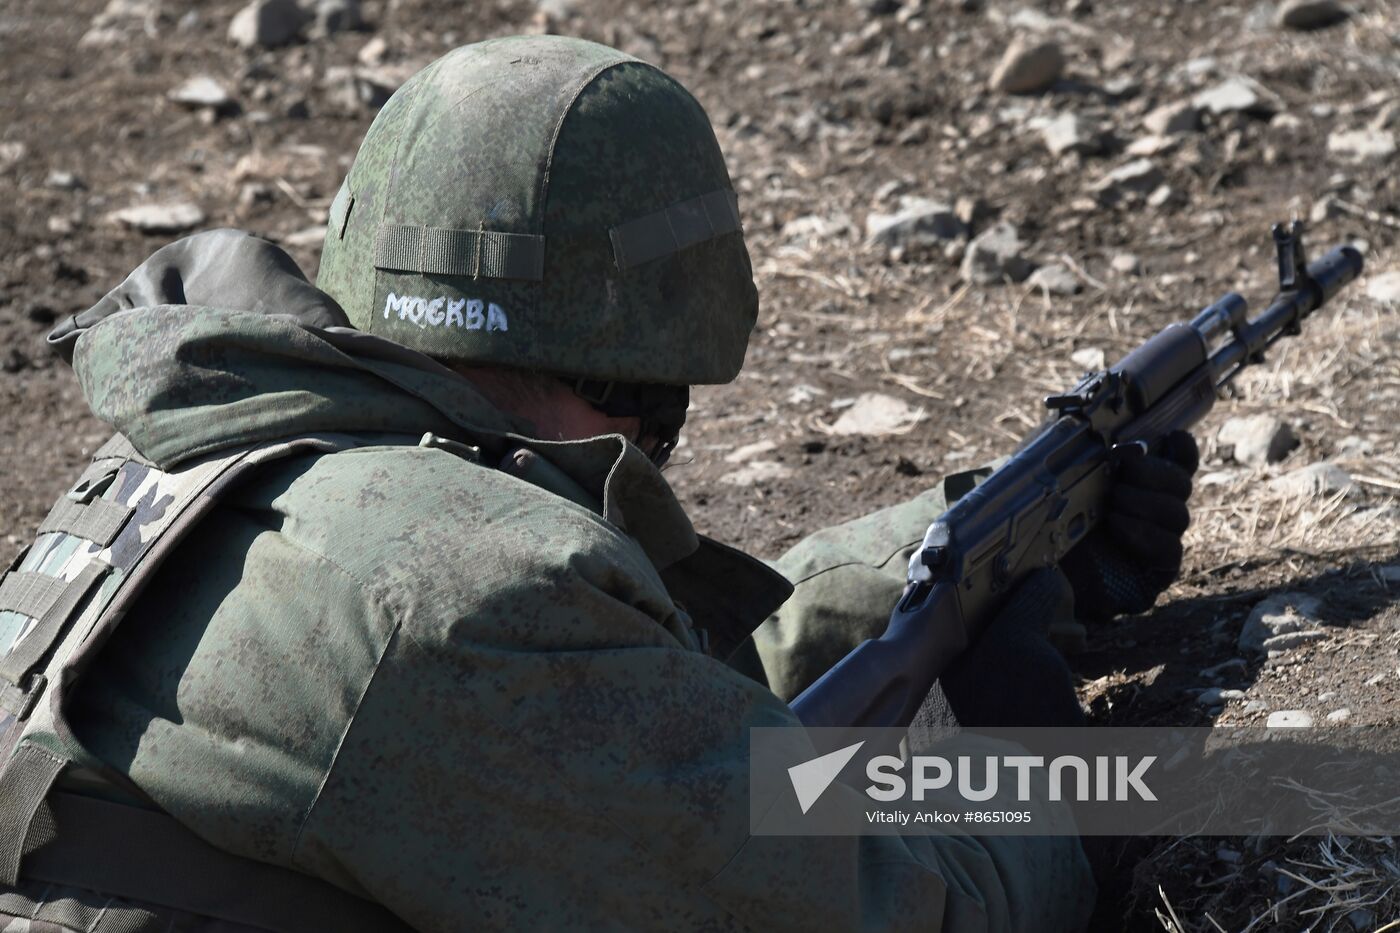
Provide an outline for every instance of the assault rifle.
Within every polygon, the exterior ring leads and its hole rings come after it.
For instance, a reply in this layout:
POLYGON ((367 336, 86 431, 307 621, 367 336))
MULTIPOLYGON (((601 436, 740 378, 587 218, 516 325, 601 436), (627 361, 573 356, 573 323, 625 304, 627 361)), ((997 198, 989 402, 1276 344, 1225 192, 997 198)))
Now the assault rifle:
POLYGON ((1281 291, 1262 314, 1250 320, 1243 297, 1231 292, 1203 310, 1189 324, 1173 323, 1106 370, 1089 374, 1069 392, 1045 399, 1054 418, 981 484, 958 501, 930 526, 920 549, 911 558, 906 587, 882 636, 860 644, 790 704, 807 726, 907 727, 937 678, 989 623, 1011 589, 1035 568, 1055 564, 1099 522, 1122 449, 1136 446, 1144 452, 1171 431, 1190 428, 1212 410, 1217 391, 1247 366, 1261 361, 1265 350, 1282 337, 1300 334, 1303 321, 1361 273, 1363 261, 1356 249, 1342 245, 1310 265, 1305 258, 1301 223, 1273 226, 1281 291))

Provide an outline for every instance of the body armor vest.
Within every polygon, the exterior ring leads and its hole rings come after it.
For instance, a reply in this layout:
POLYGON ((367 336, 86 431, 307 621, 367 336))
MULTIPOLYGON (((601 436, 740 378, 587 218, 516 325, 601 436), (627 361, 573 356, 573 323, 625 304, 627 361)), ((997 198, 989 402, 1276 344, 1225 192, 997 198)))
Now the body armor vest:
POLYGON ((118 434, 96 452, 90 465, 39 526, 38 535, 0 579, 0 919, 17 918, 32 930, 137 931, 179 929, 233 931, 393 931, 409 929, 383 907, 300 872, 232 855, 214 848, 155 807, 112 802, 111 797, 146 799, 127 779, 85 753, 65 717, 65 701, 164 559, 231 486, 263 463, 295 454, 341 450, 361 442, 348 435, 323 435, 227 449, 164 471, 144 459, 118 434), (70 788, 90 786, 116 792, 81 793, 70 788))

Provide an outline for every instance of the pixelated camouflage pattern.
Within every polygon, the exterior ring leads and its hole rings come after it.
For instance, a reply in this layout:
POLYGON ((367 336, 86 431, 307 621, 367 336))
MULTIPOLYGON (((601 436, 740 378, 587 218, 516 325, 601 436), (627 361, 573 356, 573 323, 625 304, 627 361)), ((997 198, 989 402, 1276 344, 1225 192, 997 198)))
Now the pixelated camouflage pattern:
POLYGON ((606 379, 674 384, 727 383, 738 373, 757 314, 757 294, 742 233, 728 233, 623 271, 616 264, 608 229, 732 185, 707 117, 693 97, 661 71, 605 46, 550 35, 492 40, 456 49, 403 84, 378 115, 347 177, 350 213, 342 226, 332 217, 316 284, 340 302, 354 326, 444 359, 506 365, 606 379), (544 274, 541 282, 392 272, 374 269, 374 235, 383 222, 544 236, 544 274), (505 309, 508 331, 430 325, 384 313, 389 294, 479 300, 505 309))
MULTIPOLYGON (((471 386, 398 356, 388 369, 382 347, 243 311, 153 306, 101 319, 77 338, 75 365, 93 406, 127 433, 145 457, 173 461, 232 439, 286 437, 330 421, 349 432, 361 418, 367 447, 273 463, 228 494, 162 569, 75 695, 70 715, 88 752, 128 775, 157 804, 221 849, 311 873, 383 904, 419 930, 542 928, 1032 930, 1080 929, 1093 899, 1093 886, 1077 840, 949 837, 816 839, 749 836, 747 726, 794 724, 785 702, 756 680, 701 652, 691 619, 662 581, 667 564, 696 548, 694 532, 657 471, 616 437, 535 447, 605 505, 601 514, 445 450, 414 446, 421 431, 499 422, 471 386), (394 415, 400 435, 378 433, 394 415)), ((867 550, 815 543, 808 551, 812 568, 826 547, 833 568, 801 583, 811 613, 827 600, 835 607, 819 624, 869 630, 872 603, 821 590, 825 579, 855 586, 838 566, 875 566, 882 595, 891 545, 872 524, 867 550)), ((780 617, 790 650, 801 654, 804 612, 780 617)), ((916 504, 890 528, 897 535, 926 505, 916 504)), ((734 592, 764 593, 757 580, 734 592)), ((247 307, 235 288, 229 306, 247 307)))

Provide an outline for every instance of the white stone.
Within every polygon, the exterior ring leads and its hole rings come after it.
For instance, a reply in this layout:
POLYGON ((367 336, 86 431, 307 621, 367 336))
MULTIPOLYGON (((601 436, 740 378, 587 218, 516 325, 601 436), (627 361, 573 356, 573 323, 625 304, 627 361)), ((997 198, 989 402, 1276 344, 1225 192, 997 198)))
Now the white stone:
POLYGON ((1353 491, 1356 487, 1350 475, 1343 469, 1335 464, 1327 462, 1319 462, 1298 469, 1270 481, 1270 488, 1276 492, 1290 496, 1313 496, 1324 495, 1329 496, 1353 491))
POLYGON ((742 463, 764 453, 768 453, 777 448, 777 442, 770 440, 764 440, 740 446, 725 456, 725 461, 729 463, 742 463))
POLYGON ((1366 292, 1371 299, 1381 302, 1395 304, 1400 304, 1400 271, 1393 271, 1372 276, 1368 279, 1366 292))
POLYGON ((53 170, 48 175, 45 180, 46 187, 69 191, 83 189, 85 185, 81 178, 72 172, 53 170))
POLYGON ((924 410, 914 408, 900 399, 880 393, 864 393, 855 399, 854 403, 844 410, 831 429, 836 435, 886 435, 906 432, 921 420, 924 410))
POLYGON ((1275 96, 1253 80, 1242 76, 1235 76, 1197 94, 1192 101, 1197 107, 1217 115, 1236 112, 1264 115, 1272 114, 1280 109, 1275 96))
POLYGON ((786 478, 792 474, 791 469, 782 464, 772 461, 764 461, 760 460, 748 463, 736 470, 727 473, 720 477, 720 482, 731 485, 746 486, 786 478))
POLYGON ((1007 280, 1014 282, 1024 281, 1032 272, 1032 265, 1023 255, 1024 246, 1016 230, 1011 224, 1003 222, 989 228, 970 242, 960 267, 960 274, 963 280, 972 284, 995 284, 1007 280))
POLYGON ((1397 141, 1394 133, 1384 129, 1364 128, 1355 130, 1334 132, 1328 138, 1327 144, 1328 152, 1341 158, 1354 162, 1379 161, 1387 160, 1397 152, 1397 141))
POLYGON ((1075 365, 1086 371, 1098 371, 1104 369, 1106 365, 1106 354, 1102 348, 1090 347, 1074 351, 1070 358, 1075 365))
POLYGON ((872 243, 890 248, 929 246, 966 236, 967 228, 957 216, 952 206, 942 202, 920 197, 902 197, 899 210, 892 214, 871 213, 867 218, 866 231, 868 240, 872 243))
POLYGON ((228 39, 245 49, 274 47, 287 44, 297 37, 302 24, 303 15, 295 0, 255 0, 236 13, 229 25, 228 39))
POLYGON ((227 107, 232 103, 232 99, 224 87, 215 78, 205 75, 190 78, 171 91, 168 96, 174 102, 188 107, 221 109, 227 107))
POLYGON ((1342 707, 1327 714, 1326 721, 1334 723, 1339 723, 1348 721, 1351 716, 1351 710, 1346 707, 1342 707))
POLYGON ((201 225, 205 219, 205 214, 196 204, 186 202, 138 205, 118 210, 108 216, 115 221, 144 233, 163 234, 182 232, 201 225))
POLYGON ((1093 192, 1108 201, 1114 201, 1131 194, 1139 194, 1144 195, 1152 191, 1164 181, 1164 175, 1150 159, 1143 158, 1132 161, 1109 172, 1093 186, 1093 192))
POLYGON ((1246 695, 1244 691, 1237 689, 1231 689, 1216 687, 1204 689, 1197 697, 1197 704, 1204 706, 1218 706, 1229 700, 1244 699, 1246 695))
POLYGON ((1082 284, 1077 276, 1064 264, 1050 264, 1037 269, 1027 280, 1028 285, 1055 295, 1073 295, 1082 290, 1082 284))
POLYGON ((1305 710, 1281 710, 1269 714, 1266 723, 1266 728, 1306 728, 1313 726, 1313 716, 1305 710))
POLYGON ((1143 117, 1142 122, 1143 127, 1156 136, 1168 136, 1196 132, 1200 127, 1200 109, 1191 102, 1183 101, 1159 106, 1143 117))
POLYGON ((1090 154, 1100 151, 1102 147, 1102 135, 1084 119, 1074 114, 1063 114, 1050 121, 1042 127, 1041 132, 1044 143, 1052 155, 1057 156, 1070 152, 1090 154))
POLYGON ((1065 57, 1059 45, 1052 41, 1033 41, 1018 37, 1007 49, 994 71, 991 80, 992 89, 1006 93, 1034 93, 1048 88, 1062 75, 1065 65, 1065 57))
POLYGON ((1111 268, 1116 272, 1127 275, 1137 275, 1141 273, 1142 267, 1141 259, 1136 254, 1128 253, 1115 254, 1110 262, 1111 268))
POLYGON ((1255 606, 1244 625, 1238 639, 1238 647, 1244 652, 1264 652, 1267 640, 1286 634, 1309 631, 1321 631, 1317 615, 1321 607, 1321 601, 1315 597, 1299 593, 1285 593, 1268 597, 1255 606))
POLYGON ((1300 444, 1290 425, 1271 413, 1250 416, 1234 417, 1227 420, 1218 431, 1216 439, 1223 455, 1241 464, 1252 466, 1260 466, 1281 461, 1300 444))

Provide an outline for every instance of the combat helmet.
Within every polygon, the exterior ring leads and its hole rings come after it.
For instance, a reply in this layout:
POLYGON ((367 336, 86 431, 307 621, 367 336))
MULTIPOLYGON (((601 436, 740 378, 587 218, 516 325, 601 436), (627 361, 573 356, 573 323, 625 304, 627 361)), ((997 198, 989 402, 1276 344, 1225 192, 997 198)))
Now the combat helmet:
POLYGON ((684 406, 685 386, 730 381, 738 374, 756 317, 757 295, 730 179, 707 116, 692 95, 661 70, 603 45, 552 35, 493 39, 453 50, 414 76, 391 97, 373 123, 333 204, 317 284, 341 304, 354 326, 450 362, 506 366, 566 376, 580 394, 610 414, 634 414, 637 407, 684 406))

